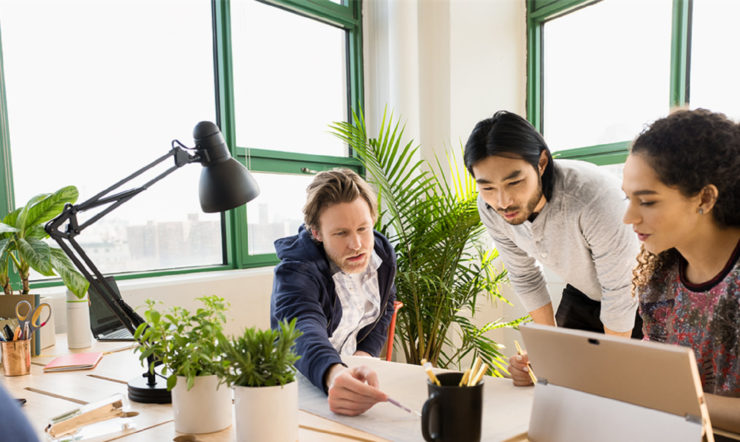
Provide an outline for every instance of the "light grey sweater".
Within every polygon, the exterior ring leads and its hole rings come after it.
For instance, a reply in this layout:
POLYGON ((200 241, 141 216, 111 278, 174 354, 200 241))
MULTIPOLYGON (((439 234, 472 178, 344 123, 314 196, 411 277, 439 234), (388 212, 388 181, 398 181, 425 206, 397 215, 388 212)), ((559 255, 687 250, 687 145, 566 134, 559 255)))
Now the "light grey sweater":
POLYGON ((639 246, 636 236, 629 226, 622 223, 626 202, 618 179, 590 163, 571 160, 555 160, 553 194, 533 223, 528 221, 515 226, 508 223, 479 197, 478 206, 481 219, 492 237, 508 271, 511 283, 527 311, 532 311, 551 302, 542 272, 537 262, 551 270, 590 298, 602 302, 600 318, 605 327, 620 332, 632 330, 638 301, 631 296, 631 281, 639 246))

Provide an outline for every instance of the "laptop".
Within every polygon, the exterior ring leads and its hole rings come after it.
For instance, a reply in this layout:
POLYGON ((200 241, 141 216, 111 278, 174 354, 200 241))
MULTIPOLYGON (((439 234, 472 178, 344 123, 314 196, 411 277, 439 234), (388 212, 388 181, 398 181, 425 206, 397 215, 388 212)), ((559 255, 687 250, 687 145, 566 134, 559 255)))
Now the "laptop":
POLYGON ((693 441, 714 440, 693 350, 686 347, 617 337, 596 333, 528 323, 520 328, 533 371, 538 379, 528 433, 529 440, 557 442, 648 440, 693 441))
MULTIPOLYGON (((135 341, 132 333, 127 329, 123 323, 113 312, 97 290, 91 284, 88 291, 90 302, 89 306, 91 330, 95 338, 99 341, 135 341)), ((114 278, 110 276, 103 278, 110 286, 118 299, 122 299, 118 288, 114 278)))

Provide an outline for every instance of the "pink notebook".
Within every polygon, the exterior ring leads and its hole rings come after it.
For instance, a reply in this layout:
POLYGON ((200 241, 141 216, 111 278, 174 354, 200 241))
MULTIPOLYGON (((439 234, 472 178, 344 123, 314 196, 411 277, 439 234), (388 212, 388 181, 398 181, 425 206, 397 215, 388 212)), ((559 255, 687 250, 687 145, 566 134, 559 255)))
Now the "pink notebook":
POLYGON ((73 353, 57 357, 44 367, 44 372, 64 371, 90 369, 95 368, 103 356, 102 352, 90 352, 86 353, 73 353))

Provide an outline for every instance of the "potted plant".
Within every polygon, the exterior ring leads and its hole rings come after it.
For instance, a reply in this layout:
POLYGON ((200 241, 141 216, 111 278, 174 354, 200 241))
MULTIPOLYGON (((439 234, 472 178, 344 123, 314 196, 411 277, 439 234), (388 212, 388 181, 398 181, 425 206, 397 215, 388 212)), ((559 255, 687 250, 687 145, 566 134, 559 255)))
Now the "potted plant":
POLYGON ((481 357, 497 376, 506 371, 506 360, 500 352, 498 344, 485 335, 488 330, 504 327, 515 327, 526 319, 521 318, 508 322, 492 321, 478 327, 468 318, 473 317, 480 294, 490 301, 495 299, 509 303, 500 293, 498 285, 505 277, 505 272, 496 272, 490 264, 497 256, 496 249, 486 250, 480 242, 484 229, 477 210, 477 188, 467 172, 458 168, 454 154, 448 157, 451 180, 447 179, 440 162, 433 164, 417 159, 419 147, 411 141, 402 143, 404 128, 384 113, 377 138, 368 137, 363 116, 354 115, 354 124, 339 121, 331 126, 334 134, 347 143, 368 172, 368 181, 376 186, 378 193, 378 205, 382 210, 375 228, 388 237, 397 252, 397 299, 405 304, 398 314, 396 336, 403 348, 407 362, 419 364, 424 358, 436 366, 461 368, 463 357, 481 357), (460 342, 453 345, 450 335, 453 330, 459 330, 460 342))
POLYGON ((45 276, 54 276, 58 274, 67 288, 67 335, 69 348, 83 348, 91 346, 91 338, 87 292, 89 283, 76 269, 63 250, 51 246, 43 240, 49 237, 44 228, 44 224, 61 214, 67 204, 73 204, 78 199, 78 189, 74 186, 66 186, 53 193, 36 195, 24 206, 17 208, 6 215, 0 223, 0 284, 5 294, 13 294, 13 289, 10 277, 11 264, 18 274, 20 281, 19 293, 25 295, 29 294, 30 289, 29 285, 30 271, 32 269, 45 276))
POLYGON ((89 283, 74 267, 71 261, 61 249, 50 246, 43 240, 49 236, 44 229, 44 224, 59 215, 67 204, 73 204, 78 199, 78 189, 74 186, 66 186, 53 193, 36 195, 24 206, 17 208, 6 215, 0 223, 0 284, 5 294, 12 294, 13 290, 9 276, 11 262, 18 273, 21 285, 19 290, 21 294, 29 294, 29 274, 32 269, 45 276, 54 276, 58 274, 67 288, 79 299, 83 299, 86 295, 89 283))
POLYGON ((216 375, 222 362, 221 345, 224 339, 223 330, 227 305, 222 297, 207 296, 196 299, 204 305, 193 313, 180 306, 173 306, 164 314, 155 308, 156 302, 147 299, 147 309, 144 313, 145 322, 137 327, 134 337, 141 345, 135 349, 140 355, 140 360, 145 361, 150 355, 154 357, 149 369, 153 370, 156 363, 161 362, 167 377, 167 389, 171 391, 176 431, 184 433, 207 433, 221 430, 229 426, 232 420, 231 393, 229 389, 221 386, 216 375))
POLYGON ((294 441, 298 439, 298 391, 294 363, 300 358, 294 351, 295 341, 302 333, 295 328, 296 318, 289 322, 285 321, 281 322, 277 330, 259 330, 255 328, 246 329, 242 335, 221 341, 224 360, 220 367, 219 376, 222 382, 233 388, 234 394, 237 441, 294 441))

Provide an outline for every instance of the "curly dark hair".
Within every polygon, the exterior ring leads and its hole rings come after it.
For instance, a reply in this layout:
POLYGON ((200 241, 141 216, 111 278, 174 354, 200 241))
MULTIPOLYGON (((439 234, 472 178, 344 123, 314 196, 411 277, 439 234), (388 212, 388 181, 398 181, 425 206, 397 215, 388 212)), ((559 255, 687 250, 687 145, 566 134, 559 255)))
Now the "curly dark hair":
MULTIPOLYGON (((696 196, 706 185, 712 184, 718 188, 718 196, 711 213, 717 223, 722 227, 740 227, 740 125, 727 118, 724 114, 703 109, 675 111, 665 118, 657 120, 644 130, 634 141, 630 153, 641 155, 654 170, 662 184, 676 188, 686 197, 696 196)), ((649 252, 643 246, 637 259, 639 263, 633 272, 632 290, 634 295, 637 288, 646 286, 655 271, 672 263, 676 258, 678 252, 673 248, 656 255, 649 252)))
POLYGON ((639 135, 632 144, 631 153, 641 155, 655 171, 660 181, 667 186, 675 187, 686 197, 696 196, 706 185, 713 184, 718 188, 718 198, 711 212, 719 226, 740 226, 740 126, 721 113, 715 113, 705 109, 675 111, 665 118, 657 120, 639 135))

